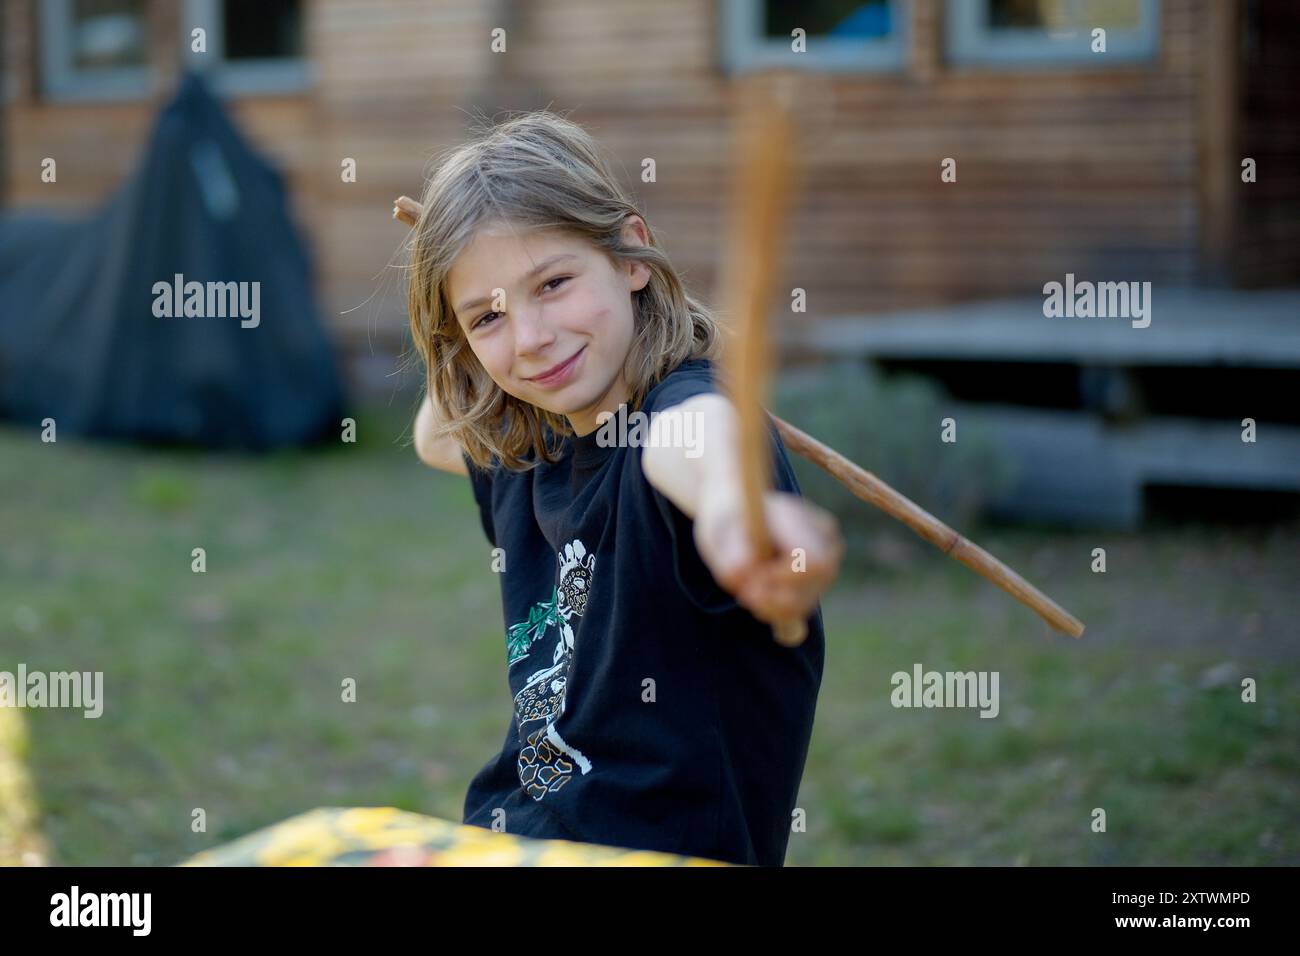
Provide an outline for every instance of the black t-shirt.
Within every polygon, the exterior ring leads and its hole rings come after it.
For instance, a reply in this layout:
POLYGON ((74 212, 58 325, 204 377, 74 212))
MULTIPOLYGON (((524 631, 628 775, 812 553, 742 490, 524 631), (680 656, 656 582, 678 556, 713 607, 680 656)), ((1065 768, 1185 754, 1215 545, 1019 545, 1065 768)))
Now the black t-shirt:
MULTIPOLYGON (((561 460, 522 472, 469 468, 486 535, 506 563, 501 578, 508 680, 514 708, 501 752, 473 778, 465 798, 464 823, 489 827, 499 818, 508 833, 679 853, 745 864, 783 864, 823 671, 824 639, 820 605, 808 620, 808 640, 789 649, 717 584, 695 548, 691 520, 648 482, 641 469, 641 447, 601 447, 598 431, 565 439, 561 460)), ((715 388, 712 365, 705 359, 680 364, 648 393, 640 409, 648 416, 715 388)), ((775 427, 771 428, 775 488, 790 492, 800 490, 775 427)))

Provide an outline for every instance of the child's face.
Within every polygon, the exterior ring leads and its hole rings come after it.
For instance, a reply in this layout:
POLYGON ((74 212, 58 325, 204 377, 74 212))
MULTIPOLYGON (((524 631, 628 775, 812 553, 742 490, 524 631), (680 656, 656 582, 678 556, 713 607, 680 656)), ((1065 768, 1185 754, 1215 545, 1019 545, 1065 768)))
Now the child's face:
MULTIPOLYGON (((650 268, 640 263, 612 264, 602 251, 579 238, 554 230, 513 233, 503 224, 489 224, 482 227, 454 262, 448 276, 447 294, 471 349, 496 384, 509 394, 548 411, 566 416, 579 436, 595 431, 599 411, 615 411, 629 393, 621 371, 631 345, 634 329, 632 294, 649 282, 650 268)), ((647 244, 648 236, 642 219, 630 215, 623 225, 624 244, 647 244)))

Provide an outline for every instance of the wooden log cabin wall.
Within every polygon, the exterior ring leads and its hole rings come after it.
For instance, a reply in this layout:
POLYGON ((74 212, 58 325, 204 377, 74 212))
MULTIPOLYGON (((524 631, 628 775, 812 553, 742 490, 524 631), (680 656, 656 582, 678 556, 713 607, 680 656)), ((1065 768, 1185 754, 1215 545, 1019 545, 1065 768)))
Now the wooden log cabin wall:
MULTIPOLYGON (((1149 58, 1107 64, 953 63, 945 27, 954 10, 941 0, 905 0, 892 9, 905 49, 896 68, 815 74, 806 190, 791 226, 790 279, 809 291, 809 312, 792 320, 1039 293, 1044 282, 1070 272, 1094 278, 1172 283, 1296 283, 1296 114, 1275 83, 1294 84, 1296 15, 1290 3, 1228 0, 1149 0, 1157 12, 1156 50, 1149 58), (1237 184, 1243 149, 1261 157, 1261 181, 1250 188, 1237 184), (940 183, 940 162, 957 159, 957 184, 940 183)), ((412 0, 301 0, 296 9, 307 76, 298 87, 230 95, 233 111, 249 136, 285 170, 299 217, 316 257, 328 321, 341 342, 357 350, 400 348, 404 330, 400 275, 386 268, 405 234, 386 217, 390 198, 419 190, 428 160, 461 137, 470 111, 553 106, 588 126, 611 150, 693 290, 710 295, 719 261, 732 73, 723 54, 729 17, 749 0, 531 0, 527 3, 412 0), (507 54, 490 52, 490 31, 507 27, 507 54), (656 159, 657 183, 639 182, 642 158, 656 159), (356 159, 357 182, 341 182, 343 158, 356 159)), ((4 3, 4 192, 7 206, 83 209, 106 196, 132 168, 158 106, 169 95, 183 60, 189 16, 220 13, 223 0, 139 0, 146 22, 149 87, 140 96, 112 99, 61 97, 48 90, 42 31, 55 29, 34 0, 4 3), (40 162, 46 155, 58 158, 58 184, 41 183, 40 162)))

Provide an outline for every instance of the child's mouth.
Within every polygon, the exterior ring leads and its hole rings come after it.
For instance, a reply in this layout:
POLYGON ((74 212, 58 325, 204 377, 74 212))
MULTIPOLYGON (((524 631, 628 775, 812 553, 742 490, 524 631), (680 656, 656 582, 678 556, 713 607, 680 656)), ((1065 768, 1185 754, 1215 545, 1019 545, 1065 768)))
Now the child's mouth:
POLYGON ((555 388, 568 382, 576 372, 581 357, 585 352, 585 345, 580 350, 567 360, 541 376, 528 379, 530 383, 542 388, 555 388))

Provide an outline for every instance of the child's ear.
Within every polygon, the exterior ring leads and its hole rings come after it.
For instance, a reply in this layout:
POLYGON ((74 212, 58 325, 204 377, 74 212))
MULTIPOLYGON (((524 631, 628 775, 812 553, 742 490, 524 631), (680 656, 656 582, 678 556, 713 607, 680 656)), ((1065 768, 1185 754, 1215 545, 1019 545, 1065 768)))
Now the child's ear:
POLYGON ((624 245, 635 245, 648 246, 650 242, 649 230, 647 225, 641 217, 634 214, 629 214, 622 223, 622 240, 624 245))
MULTIPOLYGON (((650 242, 648 226, 640 216, 631 213, 624 220, 621 231, 621 238, 624 245, 635 246, 648 246, 650 242)), ((651 276, 651 269, 644 263, 636 260, 624 261, 629 271, 630 282, 629 292, 641 291, 647 285, 651 276)))
POLYGON ((646 287, 651 277, 651 271, 648 265, 642 262, 634 261, 630 263, 631 280, 630 285, 630 292, 640 291, 646 287))

